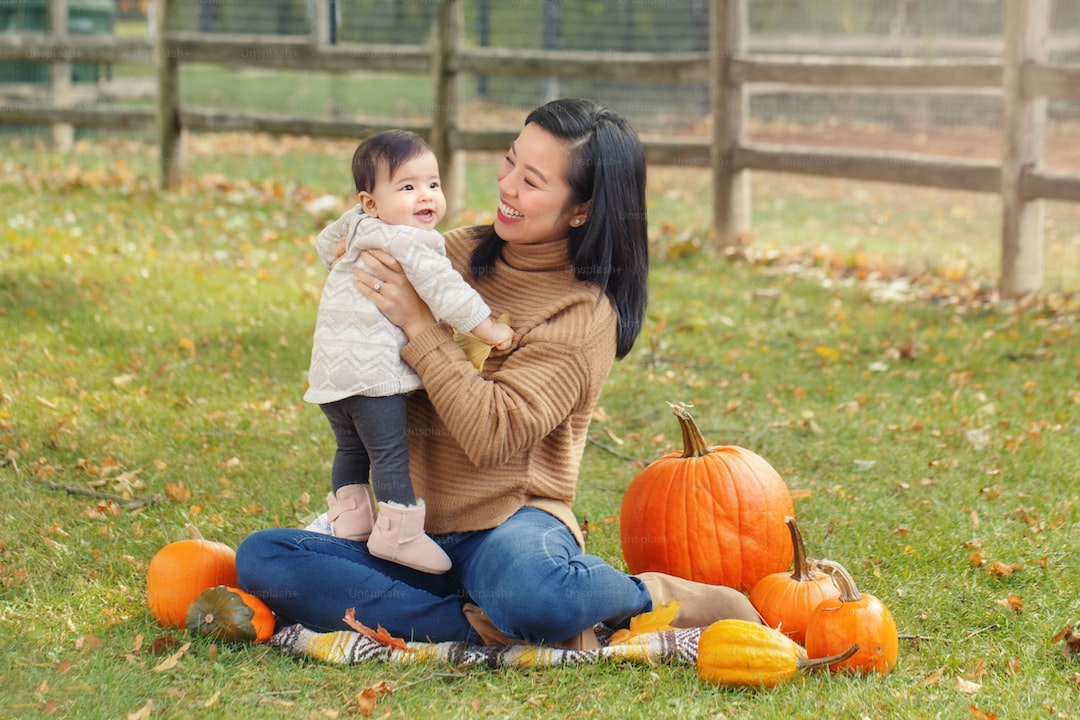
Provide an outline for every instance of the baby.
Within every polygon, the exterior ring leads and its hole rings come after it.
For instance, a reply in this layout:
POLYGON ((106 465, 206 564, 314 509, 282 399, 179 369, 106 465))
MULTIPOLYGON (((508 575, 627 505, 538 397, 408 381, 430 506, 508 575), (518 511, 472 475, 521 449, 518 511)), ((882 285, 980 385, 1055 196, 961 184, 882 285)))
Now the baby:
POLYGON ((421 387, 421 380, 399 356, 406 337, 354 286, 353 267, 364 268, 359 254, 366 249, 382 249, 397 259, 414 288, 438 318, 502 351, 509 348, 514 331, 506 324, 491 320, 491 310, 446 258, 443 238, 434 228, 447 211, 436 157, 422 139, 409 131, 393 130, 372 135, 359 144, 351 161, 358 203, 317 235, 316 248, 329 273, 319 304, 305 401, 319 404, 335 435, 337 448, 331 471, 332 492, 327 496, 328 516, 336 536, 366 542, 368 550, 374 556, 430 573, 444 573, 452 567, 449 557, 424 530, 425 507, 422 499, 416 498, 408 472, 408 434, 405 394, 421 387))

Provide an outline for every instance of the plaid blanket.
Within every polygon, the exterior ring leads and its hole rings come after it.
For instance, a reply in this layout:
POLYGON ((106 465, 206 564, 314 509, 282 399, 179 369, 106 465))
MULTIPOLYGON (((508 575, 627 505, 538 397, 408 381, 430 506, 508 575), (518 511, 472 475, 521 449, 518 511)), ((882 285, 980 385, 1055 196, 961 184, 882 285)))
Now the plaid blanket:
POLYGON ((692 628, 643 634, 617 645, 603 644, 594 650, 573 650, 531 645, 491 647, 462 642, 435 643, 409 642, 406 649, 392 647, 364 634, 352 631, 316 632, 299 625, 281 628, 268 642, 291 654, 333 664, 346 665, 378 661, 403 665, 438 663, 461 667, 473 666, 529 668, 587 664, 609 661, 646 664, 677 663, 696 665, 698 641, 702 628, 692 628))

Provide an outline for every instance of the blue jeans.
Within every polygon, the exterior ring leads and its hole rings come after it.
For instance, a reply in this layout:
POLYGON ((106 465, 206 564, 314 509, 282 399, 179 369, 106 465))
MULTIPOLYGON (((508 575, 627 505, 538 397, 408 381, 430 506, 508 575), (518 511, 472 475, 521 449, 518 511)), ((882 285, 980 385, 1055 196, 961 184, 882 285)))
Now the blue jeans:
POLYGON ((297 622, 317 631, 347 629, 342 620, 347 608, 355 608, 356 619, 373 628, 380 624, 395 636, 413 640, 477 642, 478 637, 462 614, 462 603, 473 602, 483 608, 494 625, 507 636, 533 643, 555 643, 572 637, 601 621, 616 627, 637 614, 653 609, 651 598, 643 583, 595 556, 583 553, 570 531, 556 517, 535 508, 523 508, 495 529, 434 536, 453 561, 453 569, 445 575, 426 574, 370 556, 364 544, 303 530, 273 529, 256 532, 240 543, 236 558, 240 587, 263 599, 284 622, 297 622))

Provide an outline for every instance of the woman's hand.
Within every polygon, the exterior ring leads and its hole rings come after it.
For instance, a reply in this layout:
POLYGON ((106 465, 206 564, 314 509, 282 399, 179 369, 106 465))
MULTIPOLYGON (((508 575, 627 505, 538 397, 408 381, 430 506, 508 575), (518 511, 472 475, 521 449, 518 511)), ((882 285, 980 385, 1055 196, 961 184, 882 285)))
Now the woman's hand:
POLYGON ((435 324, 435 319, 430 309, 416 292, 397 261, 390 255, 380 250, 363 250, 360 259, 371 272, 367 272, 360 268, 354 268, 354 278, 359 291, 366 297, 393 323, 402 329, 410 339, 435 324))

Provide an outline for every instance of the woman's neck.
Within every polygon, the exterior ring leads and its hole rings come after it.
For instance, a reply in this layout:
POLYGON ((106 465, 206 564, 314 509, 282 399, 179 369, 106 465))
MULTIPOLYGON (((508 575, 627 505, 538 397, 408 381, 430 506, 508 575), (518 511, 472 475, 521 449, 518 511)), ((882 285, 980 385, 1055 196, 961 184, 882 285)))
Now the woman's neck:
POLYGON ((568 268, 570 263, 566 239, 560 239, 551 241, 524 245, 507 243, 503 244, 501 256, 503 261, 512 268, 529 271, 542 271, 568 268))

